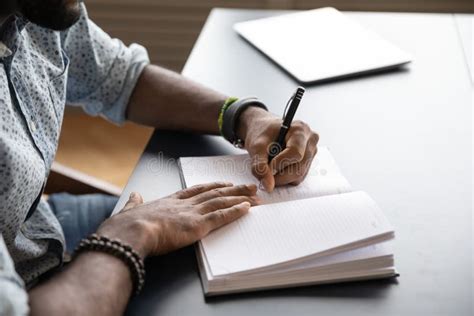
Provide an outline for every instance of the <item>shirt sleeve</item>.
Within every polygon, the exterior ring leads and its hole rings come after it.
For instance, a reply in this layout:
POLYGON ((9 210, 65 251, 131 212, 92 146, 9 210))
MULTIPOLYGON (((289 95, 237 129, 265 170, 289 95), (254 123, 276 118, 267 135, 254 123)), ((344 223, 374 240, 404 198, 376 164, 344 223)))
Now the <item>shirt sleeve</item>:
POLYGON ((13 262, 5 245, 2 235, 0 233, 0 315, 28 315, 29 310, 28 301, 28 295, 25 288, 23 280, 20 277, 15 271, 13 262))
POLYGON ((131 95, 138 79, 142 71, 149 62, 148 54, 145 48, 134 43, 128 47, 118 39, 113 39, 89 19, 85 5, 81 3, 82 14, 80 20, 67 31, 62 34, 63 49, 69 60, 67 91, 67 103, 72 104, 80 104, 89 115, 101 115, 113 122, 120 124, 125 120, 126 109, 131 95))

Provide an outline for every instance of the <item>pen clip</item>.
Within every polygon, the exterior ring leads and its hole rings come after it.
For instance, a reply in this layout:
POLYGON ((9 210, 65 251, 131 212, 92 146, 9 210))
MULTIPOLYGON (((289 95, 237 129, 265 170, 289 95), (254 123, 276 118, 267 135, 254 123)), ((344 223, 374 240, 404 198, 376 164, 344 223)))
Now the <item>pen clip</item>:
POLYGON ((293 99, 295 98, 296 92, 289 98, 289 99, 286 104, 283 114, 282 119, 284 122, 288 109, 288 108, 293 99))

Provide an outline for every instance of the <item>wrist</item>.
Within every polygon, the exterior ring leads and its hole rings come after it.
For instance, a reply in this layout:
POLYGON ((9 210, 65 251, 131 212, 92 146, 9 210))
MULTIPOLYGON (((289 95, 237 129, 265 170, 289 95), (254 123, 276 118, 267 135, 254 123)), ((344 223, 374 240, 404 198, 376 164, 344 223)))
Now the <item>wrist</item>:
POLYGON ((152 247, 150 243, 152 239, 148 224, 143 221, 139 221, 132 219, 124 225, 114 221, 114 217, 112 217, 102 225, 101 225, 97 231, 97 235, 119 240, 125 244, 129 245, 132 249, 138 253, 143 260, 150 255, 152 247))
MULTIPOLYGON (((223 106, 221 112, 221 133, 224 138, 236 147, 241 148, 244 146, 245 138, 248 128, 250 128, 249 124, 247 124, 249 113, 252 118, 255 116, 254 111, 247 112, 244 119, 241 119, 242 114, 252 107, 253 108, 257 107, 267 111, 267 107, 261 101, 254 97, 246 98, 235 100, 230 104, 226 102, 223 106), (244 123, 245 127, 243 127, 239 134, 238 130, 241 120, 244 123)), ((228 100, 232 101, 230 97, 228 100)))
POLYGON ((270 114, 269 112, 261 108, 257 107, 249 107, 243 111, 238 120, 236 128, 236 133, 239 138, 246 140, 247 135, 250 128, 252 126, 258 122, 258 120, 270 114))
POLYGON ((87 252, 100 252, 116 258, 122 261, 129 269, 135 294, 138 294, 141 290, 145 281, 145 269, 143 257, 134 249, 128 244, 122 242, 121 240, 109 238, 103 235, 92 234, 81 240, 75 251, 75 255, 76 257, 82 253, 87 252))
POLYGON ((219 132, 223 137, 224 135, 223 129, 224 121, 224 115, 226 110, 234 103, 238 101, 238 98, 236 97, 229 97, 224 101, 222 102, 220 108, 218 118, 217 124, 218 122, 218 128, 219 132))

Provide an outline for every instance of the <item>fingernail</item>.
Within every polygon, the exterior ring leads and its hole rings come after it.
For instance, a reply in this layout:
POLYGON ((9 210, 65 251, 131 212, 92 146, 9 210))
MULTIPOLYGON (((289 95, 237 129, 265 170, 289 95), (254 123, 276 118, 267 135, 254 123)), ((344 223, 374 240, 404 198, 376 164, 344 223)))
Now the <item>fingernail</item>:
POLYGON ((264 178, 262 181, 263 185, 264 185, 265 191, 270 192, 268 189, 270 186, 269 182, 268 184, 268 179, 264 178))
POLYGON ((246 208, 250 208, 251 206, 252 205, 248 202, 244 202, 240 204, 242 207, 246 208))
POLYGON ((256 188, 257 186, 254 184, 247 184, 246 187, 247 189, 252 190, 256 188))
POLYGON ((278 170, 274 169, 273 168, 272 175, 275 176, 278 172, 278 170))

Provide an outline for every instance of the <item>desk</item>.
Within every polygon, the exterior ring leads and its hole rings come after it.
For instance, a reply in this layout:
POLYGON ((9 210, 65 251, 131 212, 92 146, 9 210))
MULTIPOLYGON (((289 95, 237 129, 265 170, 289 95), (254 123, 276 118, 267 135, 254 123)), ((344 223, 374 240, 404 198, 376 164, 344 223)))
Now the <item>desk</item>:
POLYGON ((462 43, 465 54, 466 61, 470 70, 471 74, 472 83, 474 86, 474 68, 473 64, 474 60, 474 53, 473 49, 474 41, 473 43, 474 35, 474 15, 470 14, 456 14, 455 17, 459 35, 462 43))
MULTIPOLYGON (((148 278, 143 293, 129 304, 127 315, 364 315, 470 315, 472 311, 472 189, 471 175, 472 167, 472 117, 470 76, 453 16, 440 14, 348 13, 352 17, 414 55, 414 62, 405 70, 308 87, 306 94, 298 115, 320 133, 322 145, 329 146, 343 173, 355 188, 367 191, 379 204, 395 227, 397 235, 395 249, 396 265, 401 275, 398 281, 375 281, 279 290, 228 296, 204 300, 192 247, 162 257, 150 259, 147 263, 148 278)), ((275 113, 281 113, 287 99, 297 83, 233 32, 231 27, 235 22, 282 13, 275 11, 213 10, 183 71, 185 75, 231 95, 259 95, 275 113)), ((206 155, 233 153, 238 151, 218 137, 158 131, 152 137, 125 189, 117 208, 121 208, 131 190, 139 191, 148 200, 167 195, 181 188, 176 161, 179 156, 206 155)))

